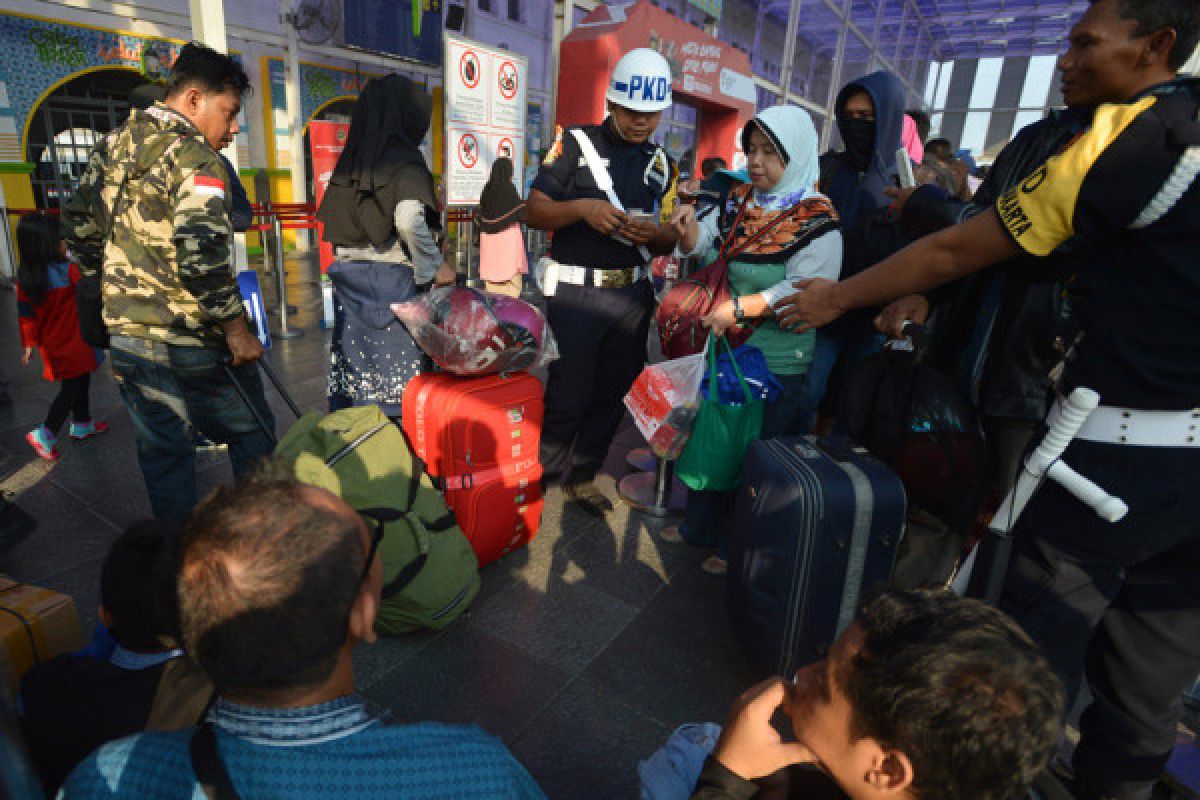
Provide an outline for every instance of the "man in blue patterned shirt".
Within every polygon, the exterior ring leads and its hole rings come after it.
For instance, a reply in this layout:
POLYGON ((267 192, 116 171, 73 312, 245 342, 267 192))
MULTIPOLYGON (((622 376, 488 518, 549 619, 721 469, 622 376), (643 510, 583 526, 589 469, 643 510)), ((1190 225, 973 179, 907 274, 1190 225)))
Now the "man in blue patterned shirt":
MULTIPOLYGON (((206 722, 214 733, 218 758, 239 798, 487 798, 520 800, 545 796, 500 741, 471 726, 391 724, 355 693, 352 651, 357 641, 375 641, 373 627, 382 585, 382 568, 375 556, 382 533, 331 493, 286 479, 259 477, 218 491, 194 511, 183 536, 179 583, 181 626, 187 648, 211 677, 219 697, 206 722)), ((60 798, 205 798, 188 750, 201 728, 173 733, 144 733, 105 745, 76 768, 62 788, 60 798)))

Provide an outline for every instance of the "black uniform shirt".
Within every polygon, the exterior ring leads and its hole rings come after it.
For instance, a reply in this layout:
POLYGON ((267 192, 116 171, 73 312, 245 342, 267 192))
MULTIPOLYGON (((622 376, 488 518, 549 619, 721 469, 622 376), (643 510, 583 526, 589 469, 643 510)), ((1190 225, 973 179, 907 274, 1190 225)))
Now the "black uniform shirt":
MULTIPOLYGON (((616 193, 627 211, 657 212, 663 197, 670 187, 674 171, 670 160, 660 148, 651 142, 632 144, 619 137, 607 121, 602 125, 585 126, 581 128, 594 145, 601 158, 606 160, 616 193)), ((563 264, 596 268, 621 268, 642 265, 645 261, 637 248, 596 231, 583 220, 554 232, 549 257, 563 264)), ((556 201, 590 198, 608 201, 607 193, 598 187, 573 134, 569 130, 563 132, 543 163, 532 186, 556 201)))
POLYGON ((1200 124, 1195 120, 1200 96, 1200 80, 1181 80, 1160 86, 1125 104, 1104 104, 1097 109, 1091 126, 1075 142, 998 199, 996 208, 1005 229, 1023 251, 1042 257, 1070 239, 1076 245, 1078 294, 1074 303, 1083 338, 1063 377, 1067 390, 1082 386, 1098 391, 1102 404, 1146 409, 1179 410, 1200 407, 1200 181, 1195 181, 1167 214, 1146 227, 1133 227, 1176 167, 1185 146, 1200 144, 1200 124))

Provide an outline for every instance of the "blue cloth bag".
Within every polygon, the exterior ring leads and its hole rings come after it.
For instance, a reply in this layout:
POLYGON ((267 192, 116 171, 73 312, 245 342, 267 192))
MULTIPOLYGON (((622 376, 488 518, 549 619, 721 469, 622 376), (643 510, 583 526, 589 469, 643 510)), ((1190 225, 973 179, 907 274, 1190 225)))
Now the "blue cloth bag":
MULTIPOLYGON (((775 401, 783 390, 783 385, 769 369, 765 357, 759 348, 749 344, 744 344, 732 350, 732 354, 752 395, 755 400, 775 401)), ((717 361, 717 401, 724 405, 739 405, 744 402, 743 390, 732 364, 730 351, 719 349, 717 361)), ((708 396, 709 375, 705 373, 701 385, 700 393, 703 398, 708 396)))

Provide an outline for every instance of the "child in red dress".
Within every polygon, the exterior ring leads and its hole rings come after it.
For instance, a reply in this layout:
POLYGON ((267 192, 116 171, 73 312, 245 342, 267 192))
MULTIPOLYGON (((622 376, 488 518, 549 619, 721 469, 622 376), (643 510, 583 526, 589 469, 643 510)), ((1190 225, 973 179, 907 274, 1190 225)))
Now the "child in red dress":
POLYGON ((77 266, 66 260, 66 246, 59 233, 59 222, 48 214, 33 214, 22 217, 17 229, 17 243, 20 257, 17 286, 19 327, 24 348, 22 364, 28 366, 36 348, 41 352, 46 380, 61 382, 61 387, 46 416, 45 423, 27 434, 26 439, 40 457, 51 461, 58 460, 57 436, 69 413, 73 416, 69 435, 75 439, 84 439, 107 430, 106 424, 92 420, 89 410, 90 375, 102 362, 102 354, 83 341, 79 328, 74 288, 81 276, 77 266))

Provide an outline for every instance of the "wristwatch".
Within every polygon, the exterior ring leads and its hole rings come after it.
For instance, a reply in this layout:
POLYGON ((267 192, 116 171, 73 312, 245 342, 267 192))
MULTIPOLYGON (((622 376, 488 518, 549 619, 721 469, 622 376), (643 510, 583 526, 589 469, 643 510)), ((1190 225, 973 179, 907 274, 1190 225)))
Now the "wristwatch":
POLYGON ((733 318, 739 324, 745 323, 746 315, 744 310, 740 305, 739 297, 733 297, 734 309, 733 318))

